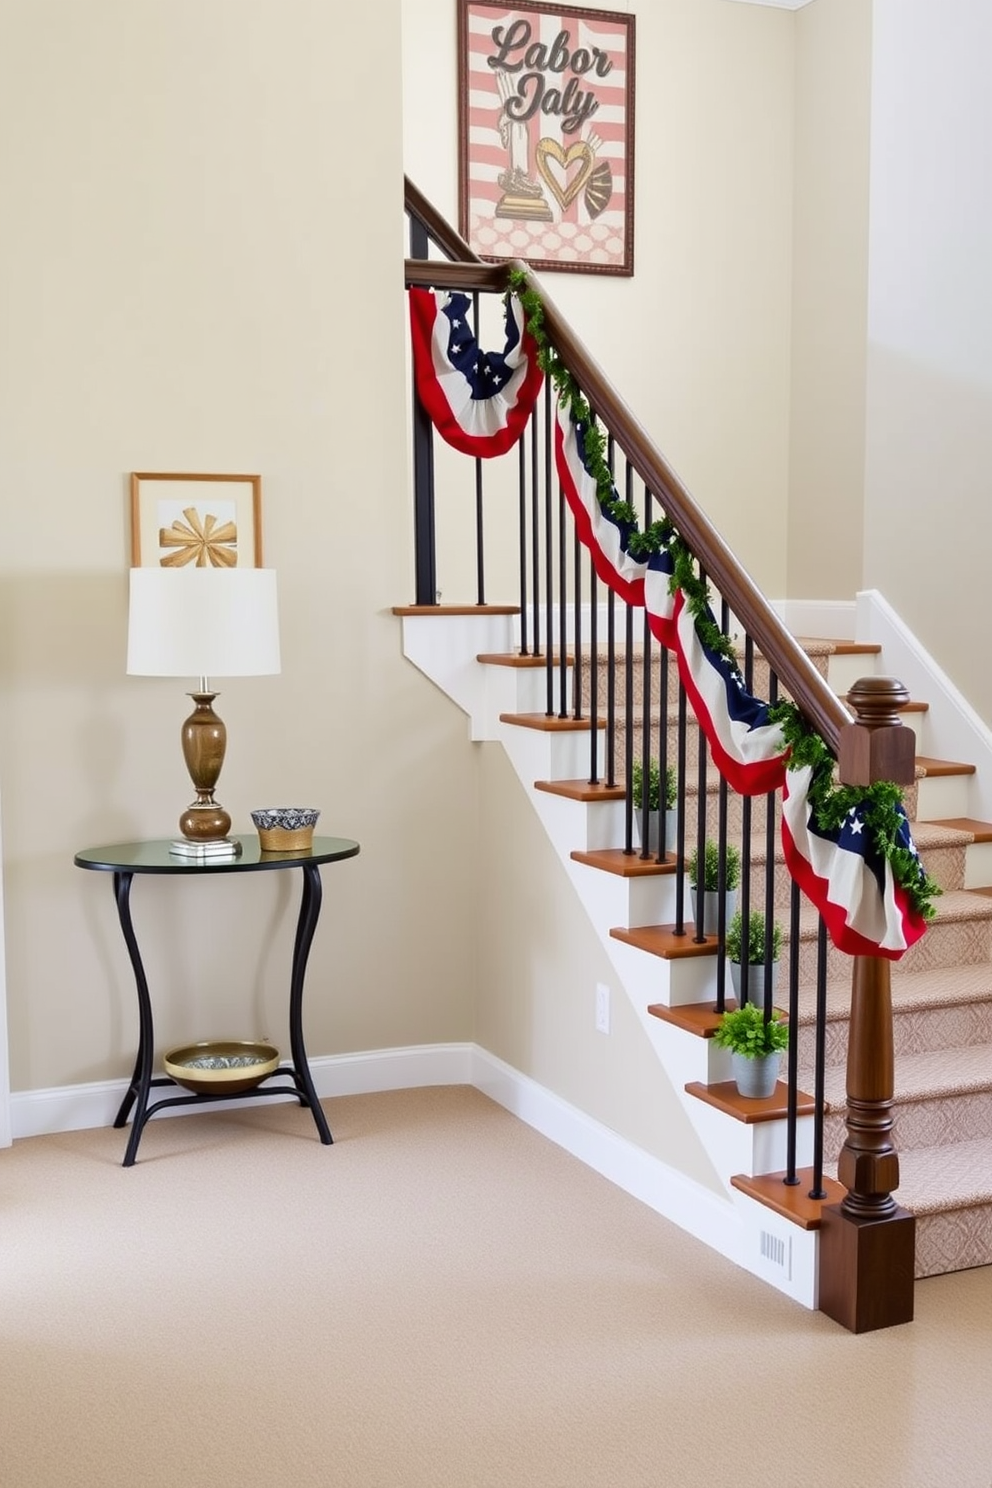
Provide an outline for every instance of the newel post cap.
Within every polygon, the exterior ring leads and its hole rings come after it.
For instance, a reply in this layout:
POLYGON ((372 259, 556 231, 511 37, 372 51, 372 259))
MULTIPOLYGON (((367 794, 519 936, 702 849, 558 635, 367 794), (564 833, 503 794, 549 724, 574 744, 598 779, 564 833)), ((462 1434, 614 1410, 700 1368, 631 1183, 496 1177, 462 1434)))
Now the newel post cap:
POLYGON ((914 731, 902 723, 899 713, 910 701, 906 687, 897 678, 874 676, 859 679, 847 693, 847 701, 857 716, 855 721, 840 730, 838 753, 839 778, 842 784, 866 786, 882 781, 890 781, 900 785, 911 785, 915 780, 916 739, 914 731))

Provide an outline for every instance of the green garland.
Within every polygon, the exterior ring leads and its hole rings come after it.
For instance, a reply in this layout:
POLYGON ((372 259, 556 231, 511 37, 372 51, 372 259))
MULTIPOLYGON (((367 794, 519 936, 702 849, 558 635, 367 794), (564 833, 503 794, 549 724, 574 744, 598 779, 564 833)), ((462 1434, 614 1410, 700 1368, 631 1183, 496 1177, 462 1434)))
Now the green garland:
POLYGON ((943 892, 925 870, 919 858, 897 840, 904 817, 902 789, 890 781, 878 782, 866 787, 835 785, 833 775, 835 761, 824 740, 811 729, 794 703, 783 699, 769 706, 768 720, 779 725, 789 750, 789 768, 797 770, 810 766, 811 776, 808 797, 817 828, 827 832, 838 829, 852 809, 859 809, 874 846, 889 863, 896 881, 904 890, 913 909, 929 924, 937 913, 932 900, 943 892))
MULTIPOLYGON (((632 558, 643 559, 666 550, 674 563, 669 592, 682 591, 701 642, 731 663, 743 682, 732 641, 718 626, 712 614, 708 585, 701 579, 692 553, 667 517, 657 520, 641 533, 633 505, 618 497, 606 454, 606 439, 573 375, 549 341, 544 326, 544 309, 538 293, 528 288, 525 272, 510 268, 508 284, 524 309, 528 330, 538 347, 538 365, 555 386, 559 399, 584 426, 584 448, 587 469, 594 480, 601 510, 626 529, 626 548, 632 558)), ((888 781, 864 787, 833 784, 834 759, 823 739, 811 729, 793 702, 781 701, 769 706, 768 720, 781 726, 792 770, 812 766, 809 798, 815 823, 823 832, 838 828, 852 808, 860 808, 873 844, 889 863, 896 881, 902 887, 914 910, 928 923, 936 916, 933 899, 942 892, 916 855, 896 841, 904 818, 902 790, 888 781)))

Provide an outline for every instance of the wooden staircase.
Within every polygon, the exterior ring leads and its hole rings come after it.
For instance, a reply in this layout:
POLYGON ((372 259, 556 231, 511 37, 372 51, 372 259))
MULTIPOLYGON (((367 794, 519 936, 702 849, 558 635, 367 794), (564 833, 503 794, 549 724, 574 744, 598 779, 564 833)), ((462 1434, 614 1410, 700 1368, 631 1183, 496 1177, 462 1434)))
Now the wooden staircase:
MULTIPOLYGON (((963 788, 975 766, 940 760, 918 753, 916 784, 904 793, 914 839, 925 866, 944 891, 928 934, 898 962, 892 976, 897 1098, 893 1139, 900 1158, 899 1203, 917 1216, 916 1274, 920 1278, 992 1262, 992 824, 966 817, 937 815, 956 801, 963 812, 963 788)), ((832 1176, 845 1135, 847 1034, 850 1003, 850 960, 832 949, 828 952, 825 1157, 827 1175, 832 1176)), ((817 918, 810 908, 801 916, 799 1074, 802 1089, 814 1089, 812 1030, 815 1022, 815 945, 817 918)), ((872 669, 880 648, 825 640, 803 640, 804 649, 839 693, 872 669)), ((758 1111, 754 1102, 739 1100, 731 1084, 691 1082, 688 1092, 723 1111, 729 1120, 771 1119, 782 1114, 785 1087, 758 1111)), ((612 934, 647 953, 665 957, 695 953, 663 926, 616 927, 612 934)), ((710 1001, 674 1010, 654 1003, 651 1014, 707 1038, 717 1024, 710 1001)), ((753 902, 761 903, 766 863, 764 839, 766 800, 752 802, 753 837, 750 855, 753 902)), ((686 796, 696 798, 695 771, 701 733, 690 729, 686 796)), ((790 881, 784 869, 776 875, 776 907, 785 931, 790 881)), ((915 700, 906 711, 906 723, 925 738, 927 704, 915 700)), ((675 704, 670 695, 666 710, 655 704, 653 721, 667 715, 670 759, 675 749, 675 704)), ((769 1185, 737 1174, 734 1181, 766 1203, 769 1185)), ((759 661, 755 668, 753 691, 767 697, 767 672, 759 661)), ((617 868, 607 857, 583 854, 578 859, 608 872, 617 868)), ((709 830, 715 833, 716 770, 711 768, 709 830)), ((730 836, 739 830, 740 798, 731 797, 730 836)), ((816 1226, 818 1205, 802 1206, 801 1224, 816 1226)), ((639 659, 635 657, 635 697, 643 698, 639 659)), ((622 780, 623 728, 617 742, 617 776, 622 780)), ((661 723, 652 723, 653 749, 659 748, 661 723)), ((643 713, 635 721, 639 747, 643 713)), ((582 686, 588 703, 589 677, 582 686)))
MULTIPOLYGON (((823 1201, 808 1199, 808 1180, 793 1189, 784 1187, 784 1084, 768 1102, 742 1102, 732 1090, 728 1058, 712 1044, 716 945, 673 935, 676 867, 622 852, 624 789, 588 783, 588 719, 546 717, 544 659, 514 654, 512 622, 474 612, 464 644, 472 653, 458 660, 448 639, 433 654, 427 635, 442 617, 404 620, 405 654, 469 713, 471 738, 501 740, 572 881, 673 1086, 678 1092, 726 1188, 729 1208, 705 1233, 706 1241, 807 1306, 817 1306, 816 1238, 823 1201)), ((896 1053, 896 1142, 902 1172, 897 1200, 917 1214, 917 1274, 921 1277, 992 1262, 992 826, 967 816, 970 764, 939 761, 925 754, 927 707, 918 703, 909 722, 918 730, 917 781, 905 794, 915 839, 928 869, 944 888, 933 926, 893 970, 896 1053)), ((829 952, 825 1158, 834 1161, 844 1134, 845 1079, 851 960, 829 952)), ((824 641, 802 643, 840 694, 871 670, 876 648, 824 641)), ((799 1052, 801 1088, 812 1092, 813 962, 814 915, 801 921, 799 1052)), ((765 800, 755 800, 751 872, 763 874, 765 800)), ((809 1180, 810 1120, 800 1119, 799 1176, 809 1180)), ((828 1167, 826 1203, 844 1196, 828 1167)), ((598 712, 605 710, 605 682, 598 687, 598 712)), ((701 1237, 705 1228, 671 1215, 701 1237)), ((655 1206, 667 1213, 663 1194, 655 1206)))

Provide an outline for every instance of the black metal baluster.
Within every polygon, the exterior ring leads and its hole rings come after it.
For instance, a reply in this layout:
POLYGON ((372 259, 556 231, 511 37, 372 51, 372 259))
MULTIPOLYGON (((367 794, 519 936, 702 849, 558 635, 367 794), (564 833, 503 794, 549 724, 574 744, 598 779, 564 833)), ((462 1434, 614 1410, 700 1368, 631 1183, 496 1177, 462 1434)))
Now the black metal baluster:
POLYGON ((531 473, 532 487, 531 517, 532 531, 533 641, 534 656, 539 656, 541 644, 540 635, 540 512, 539 489, 539 446, 536 411, 536 407, 531 418, 532 439, 531 443, 532 465, 531 473))
POLYGON ((522 434, 518 444, 518 467, 519 501, 518 521, 519 529, 519 577, 520 599, 520 655, 528 656, 527 571, 527 535, 526 448, 525 435, 522 434))
POLYGON ((573 718, 578 721, 583 717, 582 696, 584 659, 582 653, 582 621, 581 606, 582 584, 581 567, 583 550, 576 530, 573 534, 573 574, 574 590, 572 607, 574 640, 573 663, 573 718))
MULTIPOLYGON (((766 1021, 772 1017, 774 998, 773 980, 775 959, 774 952, 776 923, 775 902, 777 827, 776 818, 777 794, 773 791, 766 795, 765 851, 766 859, 765 871, 764 974, 763 1001, 766 1021)), ((774 671, 769 670, 768 702, 774 704, 778 698, 778 679, 774 671)))
POLYGON ((632 790, 634 747, 633 726, 633 632, 634 615, 632 606, 625 602, 625 650, 626 654, 624 708, 625 715, 624 744, 625 820, 625 842, 624 851, 628 854, 633 854, 633 801, 632 790))
MULTIPOLYGON (((415 602, 419 605, 436 605, 438 601, 436 566, 436 539, 435 535, 433 426, 430 417, 423 408, 414 386, 412 400, 415 561, 415 602)), ((412 258, 427 259, 429 255, 429 236, 421 220, 410 216, 410 250, 412 258)))
MULTIPOLYGON (((687 783, 687 698, 684 686, 680 677, 678 691, 677 774, 680 782, 687 783)), ((679 936, 685 934, 685 874, 679 870, 676 876, 676 919, 674 933, 679 936)), ((677 825, 677 856, 679 864, 684 864, 687 828, 687 812, 683 808, 679 814, 677 825)))
POLYGON ((615 694, 616 680, 615 602, 613 588, 608 588, 607 593, 607 724, 605 748, 606 752, 606 785, 611 788, 615 786, 616 714, 615 694))
MULTIPOLYGON (((746 950, 750 943, 751 888, 750 881, 751 847, 753 820, 753 798, 744 794, 741 801, 742 830, 741 839, 741 881, 740 904, 742 953, 739 972, 741 1002, 759 1002, 759 989, 751 984, 750 963, 746 950)), ((748 692, 753 692, 754 654, 754 640, 748 635, 745 639, 745 650, 743 672, 745 686, 748 692)))
POLYGON ((826 921, 820 916, 818 921, 817 940, 815 1051, 814 1103, 813 1181, 809 1197, 815 1199, 826 1198, 826 1192, 823 1186, 823 1132, 825 1084, 825 1055, 827 988, 827 956, 828 948, 826 921))
MULTIPOLYGON (((670 810, 668 806, 669 746, 669 696, 670 674, 668 649, 663 645, 659 645, 659 862, 667 858, 666 848, 670 810)), ((677 804, 672 810, 678 810, 677 804)))
MULTIPOLYGON (((553 578, 554 548, 553 519, 554 515, 551 440, 551 381, 546 376, 543 390, 544 430, 545 516, 545 563, 546 619, 545 631, 547 637, 545 670, 546 678, 546 713, 549 718, 554 715, 554 661, 552 641, 553 631, 553 578)), ((564 520, 564 503, 563 494, 559 485, 558 494, 558 520, 560 526, 564 520)), ((566 677, 563 669, 560 674, 560 684, 563 695, 566 687, 566 677)), ((563 667, 563 659, 559 656, 559 665, 563 667)), ((563 607, 559 604, 560 613, 563 607)))
POLYGON ((790 916, 788 970, 788 1006, 789 1040, 787 1055, 786 1172, 784 1182, 790 1186, 797 1186, 800 1181, 797 1172, 798 1088, 800 904, 800 891, 797 883, 792 879, 790 891, 790 916))
MULTIPOLYGON (((484 531, 483 518, 483 460, 476 456, 475 463, 475 505, 477 584, 477 605, 485 605, 484 531)), ((477 341, 481 346, 480 307, 480 294, 476 290, 473 294, 473 314, 477 341)))

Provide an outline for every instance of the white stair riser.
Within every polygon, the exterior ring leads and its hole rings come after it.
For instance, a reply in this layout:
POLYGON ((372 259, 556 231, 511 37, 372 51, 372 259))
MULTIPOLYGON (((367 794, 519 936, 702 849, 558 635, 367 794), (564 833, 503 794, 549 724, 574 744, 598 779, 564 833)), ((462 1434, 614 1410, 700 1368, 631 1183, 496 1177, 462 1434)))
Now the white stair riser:
POLYGON ((974 776, 962 775, 925 776, 917 782, 917 797, 915 811, 910 818, 926 821, 934 821, 974 815, 971 805, 971 784, 974 776))

